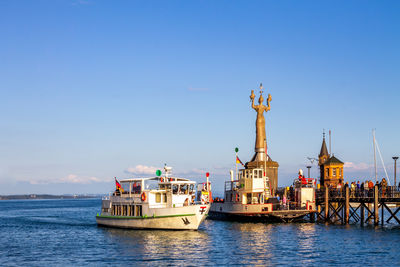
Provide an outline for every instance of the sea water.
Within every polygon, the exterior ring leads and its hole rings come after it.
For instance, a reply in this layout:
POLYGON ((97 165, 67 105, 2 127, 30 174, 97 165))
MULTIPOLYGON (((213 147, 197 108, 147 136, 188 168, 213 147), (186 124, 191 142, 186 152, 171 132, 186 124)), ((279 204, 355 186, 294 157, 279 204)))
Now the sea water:
POLYGON ((101 199, 73 199, 71 200, 24 200, 0 201, 0 266, 80 266, 85 265, 98 266, 183 265, 197 266, 202 265, 259 265, 274 266, 278 265, 301 266, 337 265, 356 266, 400 266, 400 226, 391 224, 381 227, 350 225, 346 226, 311 223, 275 224, 230 222, 206 220, 197 231, 126 230, 98 227, 94 218, 100 210, 101 199))

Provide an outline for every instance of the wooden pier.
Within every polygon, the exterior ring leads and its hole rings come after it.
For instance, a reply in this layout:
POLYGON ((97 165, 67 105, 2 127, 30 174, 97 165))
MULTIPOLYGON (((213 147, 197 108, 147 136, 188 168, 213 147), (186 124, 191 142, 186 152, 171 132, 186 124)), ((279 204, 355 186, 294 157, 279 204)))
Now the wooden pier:
POLYGON ((384 225, 384 215, 386 210, 391 216, 385 221, 389 224, 392 220, 400 224, 400 220, 396 215, 400 210, 400 193, 396 186, 388 187, 383 189, 375 185, 374 187, 368 190, 351 189, 347 186, 341 189, 331 189, 327 187, 316 190, 317 220, 332 223, 338 223, 347 224, 360 222, 362 226, 366 223, 372 223, 376 225, 380 224, 384 225), (393 206, 393 203, 395 205, 394 212, 388 205, 393 206))

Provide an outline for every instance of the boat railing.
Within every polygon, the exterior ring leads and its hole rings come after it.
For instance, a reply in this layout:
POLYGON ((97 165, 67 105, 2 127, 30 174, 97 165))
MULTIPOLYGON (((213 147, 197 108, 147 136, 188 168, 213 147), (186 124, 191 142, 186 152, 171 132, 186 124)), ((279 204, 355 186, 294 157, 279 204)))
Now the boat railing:
POLYGON ((225 184, 225 192, 229 191, 233 191, 239 189, 239 180, 236 180, 232 181, 226 181, 225 184))
POLYGON ((202 201, 196 201, 192 202, 192 205, 205 205, 210 203, 206 203, 202 201))

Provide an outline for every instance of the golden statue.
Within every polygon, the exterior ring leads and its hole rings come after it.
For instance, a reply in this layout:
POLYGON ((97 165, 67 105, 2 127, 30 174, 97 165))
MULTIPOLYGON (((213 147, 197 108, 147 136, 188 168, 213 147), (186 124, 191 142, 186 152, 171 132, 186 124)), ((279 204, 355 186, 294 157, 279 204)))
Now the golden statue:
POLYGON ((263 89, 262 84, 260 84, 260 96, 258 101, 260 105, 254 105, 254 101, 255 97, 254 90, 251 91, 250 99, 251 99, 252 104, 252 108, 257 112, 256 127, 256 133, 255 152, 258 153, 265 153, 266 132, 265 127, 265 119, 263 114, 265 110, 267 113, 270 109, 270 102, 272 98, 270 94, 268 94, 267 102, 267 106, 263 105, 263 95, 262 97, 263 89))

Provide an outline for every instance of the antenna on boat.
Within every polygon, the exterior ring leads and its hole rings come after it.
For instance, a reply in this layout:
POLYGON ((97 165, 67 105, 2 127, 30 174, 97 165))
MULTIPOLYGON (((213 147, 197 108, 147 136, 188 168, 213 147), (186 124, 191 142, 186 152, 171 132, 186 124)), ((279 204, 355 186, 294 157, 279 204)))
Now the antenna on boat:
POLYGON ((168 178, 171 173, 172 169, 172 167, 168 167, 166 163, 164 165, 165 177, 168 178))

